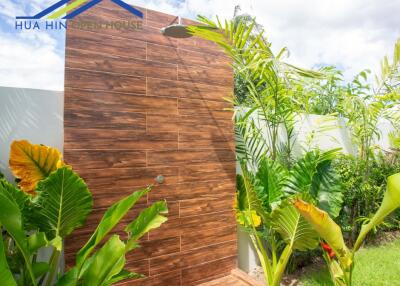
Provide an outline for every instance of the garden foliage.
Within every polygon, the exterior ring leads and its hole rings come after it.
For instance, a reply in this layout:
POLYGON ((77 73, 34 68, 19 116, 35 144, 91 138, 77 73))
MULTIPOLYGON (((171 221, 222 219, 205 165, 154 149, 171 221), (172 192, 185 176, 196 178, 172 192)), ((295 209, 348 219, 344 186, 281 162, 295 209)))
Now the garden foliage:
POLYGON ((124 239, 115 234, 110 235, 113 229, 135 204, 139 199, 150 191, 150 187, 135 192, 111 206, 105 213, 95 231, 87 242, 77 253, 75 266, 64 273, 59 267, 60 258, 65 240, 74 230, 84 225, 86 219, 92 209, 93 203, 92 196, 82 178, 69 166, 65 164, 59 151, 47 146, 32 144, 25 140, 12 142, 10 156, 10 168, 17 179, 19 188, 4 179, 0 179, 0 274, 2 285, 11 286, 27 286, 48 285, 68 286, 83 285, 107 286, 126 279, 142 277, 141 275, 124 269, 127 253, 139 247, 138 240, 149 231, 158 227, 168 219, 162 215, 168 212, 166 202, 160 201, 153 204, 144 210, 124 228, 128 238, 124 239), (43 248, 51 249, 51 256, 48 260, 39 258, 43 248))

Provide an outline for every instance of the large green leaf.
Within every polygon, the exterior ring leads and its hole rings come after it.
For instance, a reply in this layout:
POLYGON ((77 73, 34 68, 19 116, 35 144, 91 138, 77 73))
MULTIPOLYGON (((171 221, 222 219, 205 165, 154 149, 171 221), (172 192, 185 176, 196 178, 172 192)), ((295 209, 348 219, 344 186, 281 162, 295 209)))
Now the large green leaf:
POLYGON ((23 257, 33 285, 36 286, 36 283, 30 259, 30 253, 28 243, 25 232, 22 225, 21 213, 18 204, 14 201, 10 200, 4 193, 5 192, 0 192, 0 225, 3 225, 4 228, 13 239, 17 247, 20 251, 23 257))
POLYGON ((81 248, 77 254, 76 260, 78 269, 80 269, 87 258, 93 250, 103 239, 119 222, 127 213, 141 197, 149 192, 151 187, 135 192, 111 206, 106 212, 103 217, 92 236, 85 245, 81 248))
POLYGON ((35 214, 40 230, 46 233, 49 240, 59 237, 63 238, 70 234, 74 229, 83 225, 87 216, 91 211, 93 203, 92 196, 85 183, 77 174, 67 167, 63 167, 58 169, 47 178, 39 182, 35 192, 37 192, 36 203, 39 207, 35 214))
POLYGON ((11 286, 17 286, 16 282, 15 281, 8 265, 5 253, 5 251, 2 234, 1 225, 0 226, 0 276, 2 284, 2 285, 11 286))
POLYGON ((125 264, 125 252, 126 248, 124 243, 120 239, 118 235, 113 235, 105 244, 102 248, 95 253, 92 259, 88 260, 91 263, 86 268, 82 276, 83 285, 88 286, 101 286, 108 285, 108 281, 112 279, 116 275, 121 272, 125 264))
POLYGON ((400 207, 400 173, 397 173, 388 177, 387 184, 387 191, 386 191, 381 205, 378 210, 375 214, 371 219, 368 224, 362 226, 361 231, 357 239, 354 247, 354 251, 358 250, 369 231, 378 225, 391 213, 396 209, 400 207))
POLYGON ((129 233, 128 246, 128 250, 131 242, 134 242, 141 238, 142 236, 151 230, 159 227, 163 223, 167 221, 167 217, 161 215, 168 213, 167 205, 165 201, 160 201, 153 204, 141 212, 136 219, 126 226, 125 231, 129 233))
POLYGON ((343 197, 341 184, 339 178, 331 165, 332 161, 335 157, 337 155, 338 149, 333 149, 333 150, 322 152, 315 150, 307 152, 301 159, 297 161, 291 170, 287 185, 289 193, 302 193, 309 194, 315 201, 318 207, 328 212, 333 217, 338 216, 343 202, 343 197))
POLYGON ((310 250, 316 248, 318 245, 319 239, 319 235, 313 228, 296 210, 292 205, 283 202, 280 206, 274 209, 271 215, 271 219, 272 225, 274 230, 279 233, 286 244, 290 245, 291 248, 302 251, 310 250))

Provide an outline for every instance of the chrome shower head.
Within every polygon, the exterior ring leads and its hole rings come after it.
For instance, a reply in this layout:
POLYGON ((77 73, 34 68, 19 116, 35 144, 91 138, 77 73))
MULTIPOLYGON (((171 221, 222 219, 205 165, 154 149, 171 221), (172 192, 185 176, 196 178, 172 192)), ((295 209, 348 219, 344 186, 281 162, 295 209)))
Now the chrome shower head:
POLYGON ((187 29, 187 26, 182 24, 181 21, 181 17, 178 17, 178 24, 172 24, 168 26, 161 29, 161 33, 166 36, 177 38, 188 38, 192 36, 187 29))

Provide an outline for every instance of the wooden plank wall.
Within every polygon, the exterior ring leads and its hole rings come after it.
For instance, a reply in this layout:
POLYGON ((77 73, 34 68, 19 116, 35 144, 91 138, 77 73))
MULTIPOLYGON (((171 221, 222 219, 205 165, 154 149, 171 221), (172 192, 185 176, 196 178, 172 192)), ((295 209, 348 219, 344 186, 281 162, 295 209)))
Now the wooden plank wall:
MULTIPOLYGON (((229 273, 236 265, 237 242, 234 215, 232 210, 235 187, 235 166, 233 130, 230 111, 223 110, 230 106, 222 99, 232 93, 233 85, 232 71, 225 56, 212 43, 197 39, 176 39, 164 37, 160 32, 160 28, 172 22, 176 17, 140 8, 144 13, 143 28, 140 32, 111 29, 94 30, 86 27, 68 28, 67 33, 65 79, 65 139, 64 153, 65 159, 85 179, 94 195, 95 207, 84 228, 76 231, 71 239, 67 239, 66 260, 68 265, 73 264, 75 252, 82 246, 96 226, 105 209, 112 203, 129 194, 133 190, 154 182, 154 178, 160 174, 166 177, 165 184, 157 187, 130 213, 129 220, 149 203, 164 199, 169 202, 169 221, 159 229, 152 232, 141 242, 142 248, 128 255, 128 268, 149 276, 143 280, 127 283, 123 285, 195 285, 229 273)), ((134 16, 111 2, 105 0, 72 21, 109 21, 132 20, 134 16)))

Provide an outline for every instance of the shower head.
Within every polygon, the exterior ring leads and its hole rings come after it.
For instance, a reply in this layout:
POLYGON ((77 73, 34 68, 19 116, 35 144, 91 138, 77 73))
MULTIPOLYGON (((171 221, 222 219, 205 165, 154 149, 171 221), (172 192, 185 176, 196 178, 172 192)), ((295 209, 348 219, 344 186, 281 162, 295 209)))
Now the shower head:
POLYGON ((166 36, 177 38, 188 38, 192 36, 187 29, 187 26, 182 24, 181 21, 181 17, 178 17, 178 24, 172 24, 168 26, 161 29, 161 33, 166 36))

